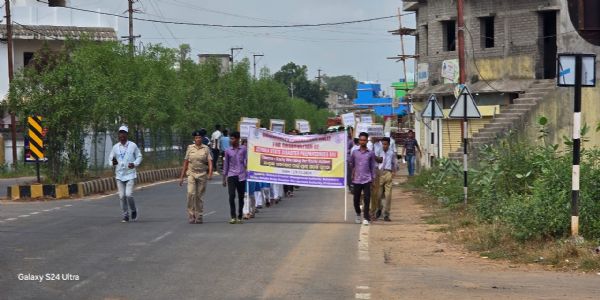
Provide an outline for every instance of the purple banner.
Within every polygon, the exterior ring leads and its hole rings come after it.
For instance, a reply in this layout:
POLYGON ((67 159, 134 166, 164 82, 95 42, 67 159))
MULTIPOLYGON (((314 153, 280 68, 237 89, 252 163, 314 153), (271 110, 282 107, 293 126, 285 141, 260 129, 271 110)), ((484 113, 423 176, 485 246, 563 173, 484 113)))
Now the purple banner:
POLYGON ((264 173, 262 172, 248 171, 248 175, 247 180, 251 181, 277 183, 294 185, 301 186, 311 187, 328 188, 345 188, 345 178, 318 177, 280 174, 264 173))

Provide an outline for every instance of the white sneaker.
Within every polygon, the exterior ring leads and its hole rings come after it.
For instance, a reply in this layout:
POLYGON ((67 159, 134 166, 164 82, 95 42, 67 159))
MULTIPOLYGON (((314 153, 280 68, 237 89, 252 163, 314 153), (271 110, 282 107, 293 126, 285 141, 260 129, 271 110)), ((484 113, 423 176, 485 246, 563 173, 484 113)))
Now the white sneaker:
POLYGON ((357 224, 361 224, 361 217, 362 216, 358 215, 355 217, 355 223, 357 224))
POLYGON ((365 220, 362 221, 362 224, 366 226, 370 225, 369 224, 369 221, 365 219, 365 220))

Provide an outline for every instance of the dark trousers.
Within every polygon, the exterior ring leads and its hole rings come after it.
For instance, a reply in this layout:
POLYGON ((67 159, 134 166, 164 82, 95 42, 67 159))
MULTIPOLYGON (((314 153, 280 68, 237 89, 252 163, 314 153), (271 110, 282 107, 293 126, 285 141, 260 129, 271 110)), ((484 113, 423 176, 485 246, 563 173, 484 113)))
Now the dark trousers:
POLYGON ((214 148, 215 149, 211 149, 212 153, 213 162, 212 160, 213 166, 213 171, 216 172, 217 172, 218 160, 219 160, 220 152, 218 149, 214 148))
POLYGON ((364 203, 363 207, 364 215, 364 219, 370 221, 370 217, 369 213, 370 209, 371 182, 363 184, 354 184, 354 190, 353 199, 355 211, 358 216, 361 212, 360 205, 360 200, 361 192, 365 191, 364 192, 364 203))
POLYGON ((238 176, 227 177, 227 181, 229 196, 230 214, 231 218, 236 218, 236 206, 235 202, 236 190, 238 194, 238 203, 237 218, 240 219, 243 217, 244 195, 245 191, 246 181, 240 181, 238 176))
POLYGON ((284 194, 288 195, 287 194, 288 192, 292 192, 294 191, 294 187, 291 185, 285 185, 283 186, 284 192, 284 194))

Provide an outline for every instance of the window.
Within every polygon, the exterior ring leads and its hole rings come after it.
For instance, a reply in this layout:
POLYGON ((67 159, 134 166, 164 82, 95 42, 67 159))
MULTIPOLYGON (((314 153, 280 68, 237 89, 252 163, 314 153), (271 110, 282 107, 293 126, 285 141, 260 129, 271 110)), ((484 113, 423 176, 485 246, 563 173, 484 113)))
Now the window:
POLYGON ((32 52, 24 52, 23 55, 23 65, 24 67, 28 66, 32 59, 33 59, 34 53, 32 52))
POLYGON ((428 25, 424 25, 423 27, 422 25, 423 39, 423 52, 424 56, 428 56, 429 55, 428 50, 429 43, 428 34, 428 25))
POLYGON ((480 18, 481 28, 481 48, 493 48, 494 46, 495 38, 494 25, 494 17, 482 17, 484 18, 480 18))
POLYGON ((450 21, 442 21, 443 33, 443 42, 444 50, 447 51, 455 51, 456 49, 456 21, 452 20, 448 20, 450 21))

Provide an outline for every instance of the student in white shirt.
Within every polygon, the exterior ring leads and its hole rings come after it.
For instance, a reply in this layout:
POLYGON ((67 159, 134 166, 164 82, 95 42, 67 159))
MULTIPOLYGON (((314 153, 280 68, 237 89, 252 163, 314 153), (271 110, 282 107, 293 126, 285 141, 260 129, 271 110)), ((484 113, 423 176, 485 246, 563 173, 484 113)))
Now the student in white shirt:
POLYGON ((115 168, 115 176, 118 190, 118 194, 121 204, 123 215, 122 222, 129 222, 129 212, 131 212, 131 220, 136 221, 138 217, 137 210, 134 199, 132 195, 135 180, 137 175, 136 172, 136 168, 141 164, 142 158, 141 152, 135 143, 128 140, 128 126, 120 126, 118 134, 119 143, 114 145, 109 156, 109 160, 115 168))

